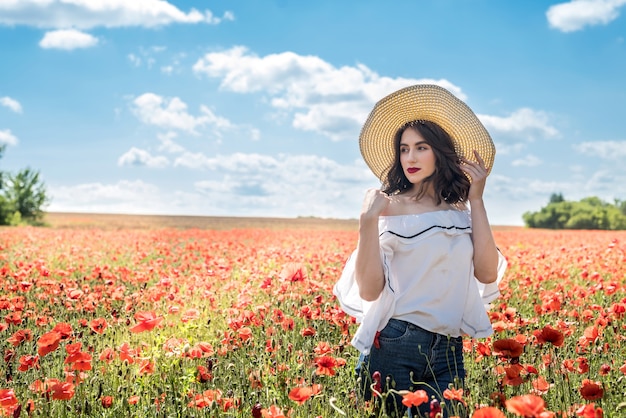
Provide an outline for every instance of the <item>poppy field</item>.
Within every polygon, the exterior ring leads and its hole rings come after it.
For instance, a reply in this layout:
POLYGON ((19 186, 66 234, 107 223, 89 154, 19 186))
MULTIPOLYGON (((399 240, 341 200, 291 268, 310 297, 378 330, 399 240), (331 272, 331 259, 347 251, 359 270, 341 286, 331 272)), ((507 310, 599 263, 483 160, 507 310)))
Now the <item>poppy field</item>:
MULTIPOLYGON (((0 229, 0 338, 3 357, 0 361, 0 417, 351 417, 384 416, 376 401, 366 404, 356 398, 354 369, 359 354, 349 343, 357 325, 340 308, 331 291, 357 241, 357 229, 249 228, 216 229, 48 228, 17 227, 0 229)), ((626 232, 526 230, 521 228, 494 230, 498 246, 509 262, 501 287, 502 296, 493 303, 489 312, 495 331, 490 338, 464 341, 467 376, 465 387, 445 390, 443 405, 453 416, 463 410, 473 417, 626 417, 626 232)), ((406 406, 429 402, 419 391, 403 394, 406 406)))

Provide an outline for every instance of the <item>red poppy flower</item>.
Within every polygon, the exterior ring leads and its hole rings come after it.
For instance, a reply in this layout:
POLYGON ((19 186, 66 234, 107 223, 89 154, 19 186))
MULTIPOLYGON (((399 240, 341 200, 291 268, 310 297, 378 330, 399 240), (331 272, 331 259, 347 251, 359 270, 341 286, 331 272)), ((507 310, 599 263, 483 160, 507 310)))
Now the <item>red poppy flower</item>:
POLYGON ((61 340, 65 340, 71 336, 73 331, 71 325, 67 323, 57 323, 53 329, 54 330, 51 330, 56 332, 60 335, 61 339, 61 340))
POLYGON ((485 407, 478 409, 472 414, 472 418, 506 418, 505 414, 499 409, 494 407, 485 407))
POLYGON ((523 417, 539 417, 541 413, 545 411, 545 401, 537 395, 527 394, 526 395, 516 396, 504 402, 508 411, 523 417))
POLYGON ((417 390, 416 391, 405 394, 402 399, 402 404, 408 407, 416 406, 416 407, 429 401, 429 398, 425 390, 417 390))
POLYGON ((321 375, 325 375, 332 376, 336 374, 334 369, 337 365, 336 361, 333 357, 329 356, 323 356, 316 359, 315 362, 317 366, 316 374, 321 375))
POLYGON ((55 400, 70 400, 74 395, 75 391, 74 384, 67 382, 58 382, 51 385, 48 390, 51 394, 51 398, 55 400))
POLYGON ((442 406, 439 400, 435 398, 431 399, 430 404, 429 418, 439 418, 443 416, 442 411, 442 406))
POLYGON ((37 342, 38 348, 38 354, 42 357, 51 352, 55 351, 58 347, 61 340, 61 336, 58 332, 54 331, 49 331, 51 332, 46 333, 41 336, 37 342))
POLYGON ((609 374, 610 373, 612 368, 610 364, 604 363, 600 366, 599 374, 602 376, 605 376, 609 374))
POLYGON ((593 381, 589 379, 584 379, 581 386, 580 391, 582 397, 586 400, 597 400, 602 398, 604 394, 604 391, 600 383, 600 382, 593 381))
POLYGON ((91 370, 91 364, 92 356, 89 354, 81 351, 82 343, 80 342, 71 344, 67 344, 65 348, 68 355, 64 363, 67 364, 72 364, 71 370, 91 370))
POLYGON ((14 347, 20 345, 22 342, 27 341, 31 341, 32 339, 32 333, 30 329, 22 329, 24 330, 19 330, 15 332, 12 336, 7 339, 7 342, 11 343, 14 347))
MULTIPOLYGON (((476 349, 476 362, 479 362, 485 357, 491 356, 491 349, 489 345, 484 342, 480 341, 476 344, 475 351, 476 349)), ((471 352, 471 347, 468 351, 466 352, 471 352)), ((470 340, 465 340, 464 343, 469 341, 470 340)))
POLYGON ((71 370, 87 371, 92 369, 91 360, 92 362, 92 357, 90 354, 83 352, 77 352, 79 353, 72 354, 66 358, 65 363, 71 364, 71 370))
POLYGON ((200 317, 200 313, 198 309, 192 308, 190 308, 182 314, 181 319, 182 322, 185 323, 194 320, 198 319, 200 317))
POLYGON ((130 332, 137 333, 145 331, 149 331, 153 329, 157 326, 163 321, 163 317, 157 317, 154 312, 138 312, 133 316, 138 323, 134 326, 130 328, 130 332))
POLYGON ((524 367, 518 363, 514 363, 504 367, 505 376, 502 382, 506 385, 513 386, 518 386, 525 382, 525 376, 527 375, 522 376, 522 372, 526 372, 525 371, 524 367))
POLYGON ((111 348, 107 347, 101 353, 99 357, 99 360, 104 362, 109 363, 114 359, 115 355, 115 351, 111 348))
POLYGON ((381 395, 382 387, 382 377, 380 372, 375 370, 372 374, 372 389, 376 397, 381 395))
POLYGON ((292 389, 289 393, 289 398, 300 405, 304 404, 307 400, 321 392, 321 384, 315 384, 310 387, 297 387, 292 389))
POLYGON ((210 343, 206 342, 199 342, 195 345, 203 352, 203 355, 207 356, 211 356, 214 354, 214 350, 212 345, 210 343))
POLYGON ((603 409, 600 407, 595 408, 595 403, 590 403, 592 404, 587 404, 582 406, 576 410, 576 414, 584 418, 603 418, 603 409))
POLYGON ((287 263, 280 274, 280 278, 284 280, 292 282, 296 282, 304 280, 306 276, 306 270, 305 266, 299 263, 287 263))
POLYGON ((531 382, 533 389, 534 393, 540 395, 547 393, 549 389, 554 385, 550 384, 546 379, 541 376, 540 376, 531 382))
POLYGON ((19 402, 15 394, 13 389, 0 389, 0 406, 5 409, 8 410, 17 406, 19 402))
POLYGON ((219 403, 222 397, 222 393, 220 389, 214 390, 209 390, 203 391, 203 393, 195 395, 194 400, 189 402, 188 406, 193 407, 199 408, 203 408, 210 407, 214 402, 219 403))
POLYGON ((237 332, 240 339, 245 342, 249 340, 254 336, 250 327, 241 327, 237 332))
POLYGON ((197 380, 202 383, 212 380, 213 377, 211 373, 205 366, 199 365, 197 367, 197 380))
POLYGON ((111 396, 105 396, 101 398, 101 405, 105 408, 109 408, 112 406, 113 402, 113 397, 111 396))
POLYGON ((261 412, 263 418, 286 418, 286 416, 280 407, 276 406, 277 405, 273 405, 266 409, 262 409, 261 412))
POLYGON ((32 368, 39 369, 39 356, 26 355, 25 356, 21 356, 19 360, 20 366, 18 367, 18 371, 22 371, 23 372, 28 370, 32 368))
POLYGON ((584 330, 583 337, 581 337, 581 344, 584 340, 587 343, 593 343, 598 339, 599 335, 599 331, 597 327, 595 326, 592 326, 588 327, 584 330))
POLYGON ((523 350, 523 346, 519 342, 514 339, 502 339, 493 342, 493 349, 495 353, 501 356, 509 358, 518 358, 522 354, 523 350))
POLYGON ((155 363, 148 359, 142 359, 140 363, 139 364, 139 374, 142 375, 149 375, 153 373, 154 373, 155 367, 155 363))
POLYGON ((284 330, 289 331, 293 330, 295 325, 294 319, 290 317, 286 317, 281 323, 281 326, 284 330))
POLYGON ((329 342, 325 341, 320 341, 317 345, 314 350, 314 353, 318 355, 322 355, 330 353, 332 350, 332 348, 329 342))
POLYGON ((551 327, 550 325, 545 325, 542 330, 536 331, 533 333, 537 339, 538 343, 542 344, 546 343, 550 343, 556 347, 561 347, 564 342, 564 336, 562 332, 556 329, 551 327))
POLYGON ((135 359, 138 355, 138 350, 134 349, 131 348, 129 344, 125 342, 119 348, 118 346, 119 353, 119 357, 121 361, 126 361, 131 364, 134 363, 135 359))
POLYGON ((316 331, 315 329, 311 327, 306 327, 308 328, 303 328, 300 333, 303 337, 314 336, 316 335, 316 331))
POLYGON ((457 389, 448 389, 444 390, 443 395, 444 398, 449 400, 453 400, 461 402, 464 406, 466 403, 464 399, 463 398, 463 390, 464 389, 461 388, 457 389))
POLYGON ((95 318, 97 319, 93 319, 90 323, 90 329, 95 333, 99 334, 103 334, 105 329, 109 326, 108 325, 107 321, 103 318, 95 318))
POLYGON ((21 312, 13 312, 5 316, 5 320, 7 324, 12 325, 20 325, 22 321, 22 317, 21 312))
POLYGON ((588 372, 590 367, 588 361, 589 360, 585 357, 580 357, 576 359, 575 363, 577 364, 577 369, 576 367, 575 371, 580 374, 584 374, 588 372))

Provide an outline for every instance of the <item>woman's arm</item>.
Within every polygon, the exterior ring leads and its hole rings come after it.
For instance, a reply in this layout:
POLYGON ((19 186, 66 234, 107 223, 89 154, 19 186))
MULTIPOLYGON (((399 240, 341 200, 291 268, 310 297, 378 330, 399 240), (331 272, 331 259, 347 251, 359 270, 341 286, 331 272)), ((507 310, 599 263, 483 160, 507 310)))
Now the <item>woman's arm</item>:
POLYGON ((372 301, 377 299, 382 291, 385 282, 383 268, 380 253, 378 222, 378 218, 383 211, 389 204, 389 198, 379 190, 373 189, 369 189, 364 200, 359 223, 359 240, 357 248, 355 263, 355 279, 359 288, 359 294, 361 298, 367 301, 372 301))
POLYGON ((496 281, 497 277, 498 256, 497 249, 489 223, 485 208, 484 203, 481 199, 479 200, 470 201, 472 222, 472 240, 474 248, 473 263, 474 261, 474 275, 481 283, 491 283, 496 281))
POLYGON ((478 153, 474 151, 478 164, 468 160, 462 160, 465 164, 461 166, 462 170, 470 175, 472 181, 468 196, 471 210, 472 226, 472 239, 474 250, 473 260, 474 266, 474 275, 481 283, 491 283, 497 280, 498 252, 489 222, 483 200, 483 194, 488 172, 482 159, 478 153))

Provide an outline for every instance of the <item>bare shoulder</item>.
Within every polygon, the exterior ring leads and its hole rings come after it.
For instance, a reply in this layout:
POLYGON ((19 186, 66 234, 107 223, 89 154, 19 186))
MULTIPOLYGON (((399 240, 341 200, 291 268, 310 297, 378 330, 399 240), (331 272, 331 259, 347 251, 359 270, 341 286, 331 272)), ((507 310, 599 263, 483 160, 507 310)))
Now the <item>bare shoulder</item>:
POLYGON ((389 195, 389 203, 385 209, 381 214, 381 216, 391 216, 402 215, 405 210, 404 206, 405 206, 404 202, 401 198, 399 194, 389 195))
POLYGON ((464 202, 459 202, 450 206, 455 210, 464 211, 468 210, 468 205, 464 202))

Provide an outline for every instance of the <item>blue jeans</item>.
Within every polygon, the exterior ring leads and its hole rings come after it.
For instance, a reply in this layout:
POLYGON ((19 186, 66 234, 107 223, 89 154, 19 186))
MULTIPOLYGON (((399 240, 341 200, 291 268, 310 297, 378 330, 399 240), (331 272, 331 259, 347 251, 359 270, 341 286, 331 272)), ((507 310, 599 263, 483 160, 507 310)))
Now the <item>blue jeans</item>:
MULTIPOLYGON (((465 376, 465 370, 463 362, 463 348, 462 337, 453 338, 425 330, 413 324, 392 318, 378 336, 378 347, 372 346, 369 356, 361 356, 356 369, 358 378, 360 382, 359 387, 364 400, 368 401, 372 399, 372 374, 377 371, 381 374, 381 388, 383 393, 390 389, 415 391, 421 388, 427 392, 429 399, 436 398, 443 404, 443 391, 452 383, 456 389, 462 387, 465 376)), ((393 392, 386 394, 386 401, 381 406, 389 416, 403 416, 407 409, 402 403, 402 396, 393 392)), ((427 416, 430 409, 429 402, 409 411, 409 416, 427 416)), ((449 407, 443 408, 444 416, 448 416, 449 407)), ((456 409, 454 415, 459 414, 460 405, 455 405, 456 409)), ((451 406, 450 401, 446 400, 446 405, 451 406)))

